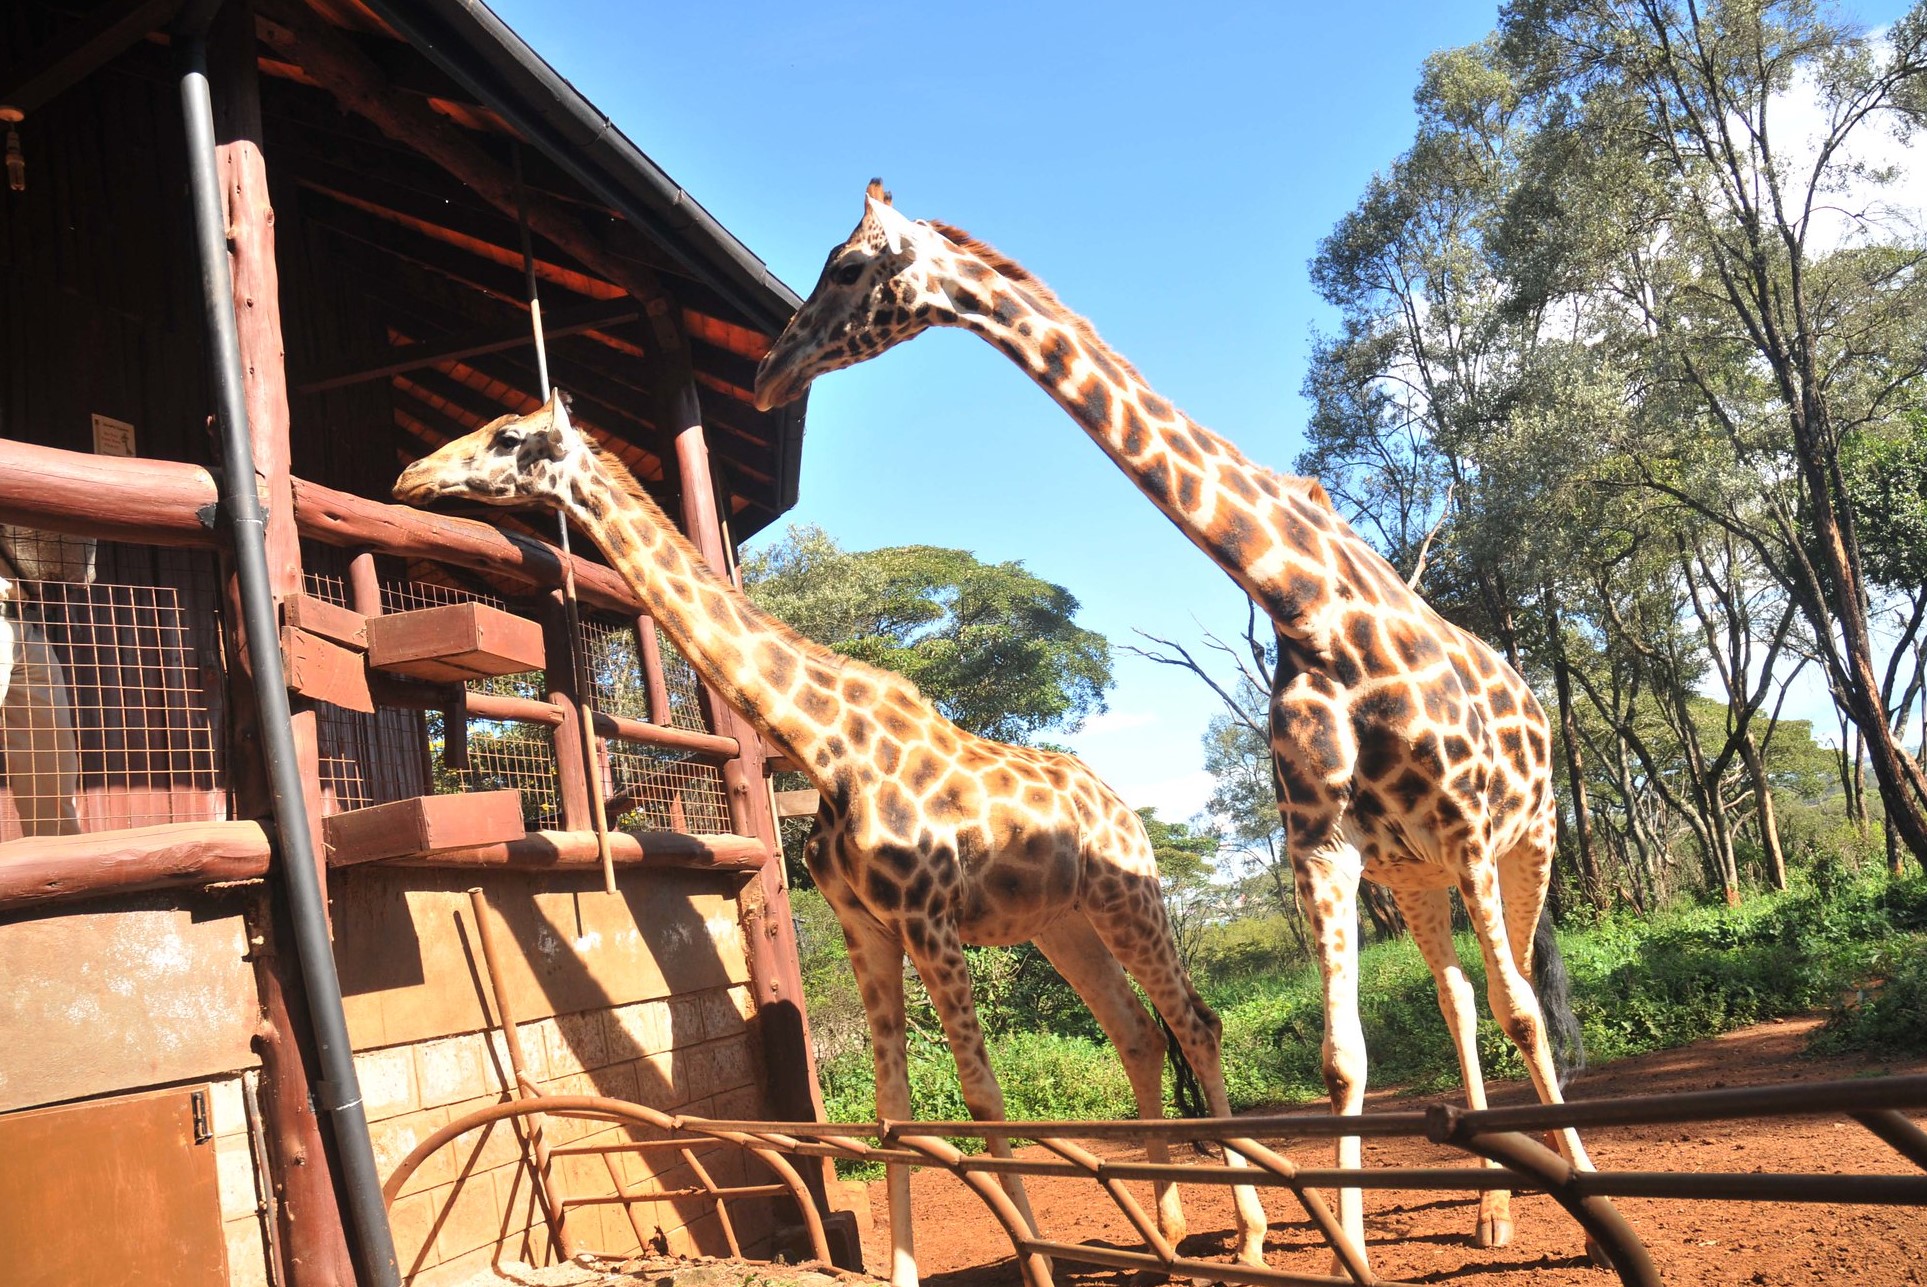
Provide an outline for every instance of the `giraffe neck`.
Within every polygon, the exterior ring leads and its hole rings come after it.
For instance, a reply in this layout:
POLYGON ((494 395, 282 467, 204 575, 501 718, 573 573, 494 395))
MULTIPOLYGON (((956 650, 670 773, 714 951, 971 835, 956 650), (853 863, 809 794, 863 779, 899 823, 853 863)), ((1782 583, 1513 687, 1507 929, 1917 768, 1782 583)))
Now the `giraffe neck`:
POLYGON ((1276 473, 1247 459, 1233 444, 1192 421, 1160 395, 1083 320, 1043 293, 960 251, 957 261, 938 281, 955 324, 977 333, 1010 357, 1074 418, 1149 499, 1270 614, 1283 634, 1323 646, 1317 610, 1356 586, 1401 599, 1406 591, 1394 571, 1330 511, 1276 473))
POLYGON ((936 717, 909 682, 842 656, 807 639, 769 615, 711 569, 707 561, 654 504, 612 483, 599 469, 589 469, 573 481, 564 509, 593 539, 706 682, 798 766, 820 790, 841 794, 850 784, 874 776, 869 757, 857 742, 874 749, 876 738, 849 736, 850 721, 869 719, 867 708, 892 696, 901 710, 905 691, 918 707, 936 717))

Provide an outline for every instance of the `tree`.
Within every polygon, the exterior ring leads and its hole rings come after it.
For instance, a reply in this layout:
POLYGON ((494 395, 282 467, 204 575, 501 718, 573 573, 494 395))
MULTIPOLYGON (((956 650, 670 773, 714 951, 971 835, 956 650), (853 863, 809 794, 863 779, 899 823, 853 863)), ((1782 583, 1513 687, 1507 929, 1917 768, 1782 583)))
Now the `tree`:
POLYGON ((1157 817, 1153 808, 1147 807, 1137 811, 1145 827, 1158 867, 1164 904, 1179 959, 1195 977, 1198 972, 1198 947, 1207 928, 1228 914, 1227 891, 1213 880, 1221 837, 1212 830, 1194 831, 1189 824, 1167 822, 1157 817))
POLYGON ((743 561, 745 590, 764 608, 819 644, 909 677, 948 719, 972 733, 1008 743, 1031 743, 1044 733, 1074 731, 1086 716, 1105 710, 1104 695, 1112 683, 1109 645, 1103 636, 1074 623, 1079 601, 1065 589, 1037 577, 1017 562, 986 564, 964 551, 925 546, 894 547, 862 552, 846 551, 818 527, 790 527, 781 541, 743 561))
POLYGON ((1824 18, 1808 0, 1717 0, 1707 5, 1659 0, 1514 0, 1501 14, 1502 41, 1538 141, 1531 228, 1586 227, 1585 244, 1555 248, 1565 267, 1542 279, 1569 298, 1616 297, 1625 311, 1620 333, 1653 389, 1670 392, 1697 432, 1678 435, 1674 454, 1647 453, 1640 461, 1643 484, 1747 544, 1800 611, 1829 685, 1866 744, 1892 827, 1927 866, 1927 777, 1893 736, 1882 691, 1866 561, 1841 449, 1856 431, 1889 423, 1917 388, 1927 356, 1927 250, 1887 226, 1876 193, 1882 173, 1855 158, 1858 147, 1883 124, 1905 133, 1920 122, 1927 67, 1927 14, 1919 7, 1890 29, 1884 44, 1824 18), (1744 486, 1709 493, 1692 484, 1721 458, 1745 478, 1744 486), (1811 96, 1820 123, 1811 140, 1788 125, 1795 96, 1811 96))

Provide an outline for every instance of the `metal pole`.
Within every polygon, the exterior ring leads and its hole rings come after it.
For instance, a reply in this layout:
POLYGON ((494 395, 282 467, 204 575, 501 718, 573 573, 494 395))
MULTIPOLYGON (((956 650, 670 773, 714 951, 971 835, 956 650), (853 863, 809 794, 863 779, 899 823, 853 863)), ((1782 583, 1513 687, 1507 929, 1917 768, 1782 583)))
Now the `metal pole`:
MULTIPOLYGON (((593 680, 582 638, 567 513, 557 509, 558 542, 562 555, 564 612, 572 665, 577 673, 577 709, 581 721, 585 776, 589 790, 591 819, 603 868, 605 893, 617 893, 613 854, 608 832, 605 789, 601 777, 594 726, 593 680)), ((510 143, 517 199, 518 230, 523 258, 526 293, 528 297, 541 397, 558 401, 561 393, 550 384, 539 291, 529 225, 520 144, 510 143)))
POLYGON ((180 86, 198 267, 203 294, 211 387, 215 396, 216 440, 223 464, 219 514, 231 537, 278 843, 279 868, 290 903, 295 941, 322 1079, 314 1087, 341 1165, 350 1225, 362 1272, 378 1287, 399 1284, 398 1269, 356 1073, 317 871, 295 748, 267 561, 264 519, 254 483, 255 471, 243 398, 244 375, 235 319, 204 36, 217 3, 202 2, 185 15, 179 31, 182 63, 180 86))

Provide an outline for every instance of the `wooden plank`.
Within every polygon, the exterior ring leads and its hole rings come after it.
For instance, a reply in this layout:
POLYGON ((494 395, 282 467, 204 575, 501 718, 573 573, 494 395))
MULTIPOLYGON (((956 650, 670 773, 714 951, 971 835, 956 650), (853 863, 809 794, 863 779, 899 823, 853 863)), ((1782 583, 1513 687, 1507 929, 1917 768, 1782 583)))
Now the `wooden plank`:
POLYGON ((363 654, 305 630, 286 626, 282 633, 283 662, 289 689, 306 697, 372 715, 376 708, 372 698, 363 654))
POLYGON ((444 850, 502 843, 520 838, 525 834, 519 790, 423 796, 334 814, 325 820, 329 864, 345 866, 411 855, 425 855, 444 850))
POLYGON ((774 793, 777 818, 814 817, 820 808, 820 795, 815 789, 783 791, 774 793))
POLYGON ((259 878, 266 872, 271 852, 269 837, 258 821, 174 823, 102 833, 27 838, 0 844, 0 909, 114 893, 259 878))
POLYGON ((161 1287, 228 1282, 228 1267, 214 1138, 196 1127, 197 1108, 203 1120, 212 1112, 209 1087, 205 1084, 12 1114, 0 1119, 0 1216, 0 1246, 7 1247, 7 1281, 23 1285, 101 1281, 106 1266, 137 1267, 139 1281, 161 1287))
POLYGON ((540 670, 546 666, 541 625, 481 603, 460 603, 380 616, 367 620, 369 666, 434 681, 454 681, 540 670))
MULTIPOLYGON (((771 857, 768 847, 753 837, 695 834, 661 831, 613 831, 608 835, 616 866, 752 873, 763 869, 771 857)), ((392 859, 386 865, 416 867, 501 868, 524 870, 598 870, 601 864, 595 833, 584 831, 534 831, 517 840, 392 859)))
POLYGON ((295 593, 282 603, 282 619, 285 626, 297 628, 359 651, 366 651, 368 643, 365 617, 360 612, 305 593, 295 593))

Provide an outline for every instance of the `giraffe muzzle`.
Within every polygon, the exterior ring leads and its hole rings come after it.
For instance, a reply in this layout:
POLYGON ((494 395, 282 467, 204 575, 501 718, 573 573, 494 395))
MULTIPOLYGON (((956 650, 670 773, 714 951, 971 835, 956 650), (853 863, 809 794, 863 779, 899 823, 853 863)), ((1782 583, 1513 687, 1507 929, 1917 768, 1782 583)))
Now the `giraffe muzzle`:
POLYGON ((777 343, 762 360, 756 373, 754 395, 755 405, 759 411, 768 411, 795 400, 807 386, 807 382, 796 381, 796 359, 800 351, 796 346, 785 343, 787 335, 779 337, 777 343))

